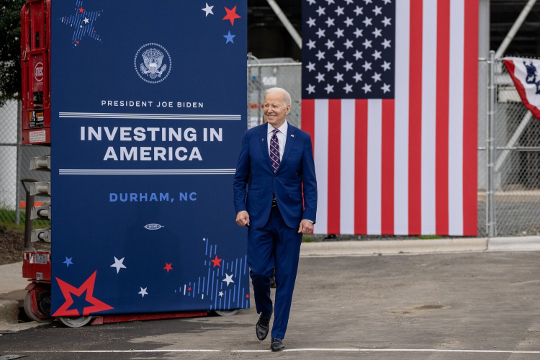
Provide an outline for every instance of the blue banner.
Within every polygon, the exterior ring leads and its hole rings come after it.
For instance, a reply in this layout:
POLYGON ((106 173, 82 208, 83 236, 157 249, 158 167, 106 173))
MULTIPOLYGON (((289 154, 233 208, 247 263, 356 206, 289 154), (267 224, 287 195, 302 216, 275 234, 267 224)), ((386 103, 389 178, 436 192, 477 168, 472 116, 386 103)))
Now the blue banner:
POLYGON ((71 316, 249 308, 249 275, 246 260, 247 246, 246 231, 235 224, 232 184, 242 136, 246 128, 246 93, 247 5, 245 0, 198 1, 154 1, 54 0, 52 4, 51 36, 52 198, 53 259, 52 264, 52 316, 71 316))

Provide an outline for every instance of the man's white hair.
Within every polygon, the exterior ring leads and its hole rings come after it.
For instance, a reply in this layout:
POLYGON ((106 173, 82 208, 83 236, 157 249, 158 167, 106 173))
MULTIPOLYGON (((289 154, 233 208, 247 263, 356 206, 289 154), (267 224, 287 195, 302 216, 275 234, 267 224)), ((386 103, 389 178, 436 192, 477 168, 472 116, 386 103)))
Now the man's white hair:
POLYGON ((285 89, 277 87, 273 87, 266 90, 265 95, 273 93, 279 93, 283 94, 284 106, 285 107, 287 107, 287 105, 291 105, 291 97, 290 95, 285 89))

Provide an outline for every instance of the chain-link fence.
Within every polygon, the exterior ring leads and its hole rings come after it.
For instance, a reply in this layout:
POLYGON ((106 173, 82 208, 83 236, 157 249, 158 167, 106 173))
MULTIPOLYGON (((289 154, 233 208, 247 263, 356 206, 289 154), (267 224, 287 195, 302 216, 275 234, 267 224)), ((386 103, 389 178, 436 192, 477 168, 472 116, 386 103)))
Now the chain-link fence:
MULTIPOLYGON (((540 122, 532 117, 523 105, 502 60, 480 59, 479 64, 478 156, 478 236, 540 235, 540 122), (491 73, 493 81, 489 83, 491 73), (489 118, 493 120, 490 127, 489 118)), ((20 179, 31 178, 38 180, 50 180, 50 173, 27 170, 31 157, 50 154, 50 148, 38 146, 20 146, 19 125, 19 110, 17 102, 13 101, 0 108, 0 222, 9 223, 24 222, 24 209, 19 207, 25 198, 24 190, 20 185, 20 179)), ((257 63, 257 59, 248 65, 248 92, 247 96, 248 116, 248 128, 263 123, 262 105, 265 90, 272 87, 283 87, 290 92, 292 100, 291 112, 286 119, 296 126, 301 127, 301 63, 290 62, 282 63, 257 63)), ((37 197, 36 202, 45 200, 37 197)))

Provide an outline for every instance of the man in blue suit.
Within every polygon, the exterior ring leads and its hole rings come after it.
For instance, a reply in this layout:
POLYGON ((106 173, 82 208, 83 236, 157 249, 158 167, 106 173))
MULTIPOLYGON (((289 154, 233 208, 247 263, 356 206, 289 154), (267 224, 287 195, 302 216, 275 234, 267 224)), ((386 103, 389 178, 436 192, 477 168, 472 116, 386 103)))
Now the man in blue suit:
POLYGON ((264 340, 269 332, 269 324, 272 313, 272 301, 270 297, 270 277, 275 266, 276 289, 271 349, 277 351, 284 349, 283 340, 287 327, 299 259, 300 247, 303 234, 311 233, 316 220, 317 198, 317 187, 311 140, 309 134, 289 124, 285 119, 291 108, 291 98, 286 90, 279 88, 272 88, 266 91, 264 105, 264 118, 267 123, 248 130, 244 135, 234 181, 234 201, 237 214, 236 222, 240 226, 248 226, 248 264, 250 268, 257 312, 260 316, 256 326, 256 334, 259 340, 264 340))

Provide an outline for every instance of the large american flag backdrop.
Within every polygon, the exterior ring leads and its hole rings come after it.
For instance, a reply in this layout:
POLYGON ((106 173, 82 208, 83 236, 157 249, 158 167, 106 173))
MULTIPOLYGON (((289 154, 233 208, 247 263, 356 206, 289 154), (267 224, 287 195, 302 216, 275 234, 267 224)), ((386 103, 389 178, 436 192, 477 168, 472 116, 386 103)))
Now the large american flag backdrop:
POLYGON ((477 118, 478 0, 303 0, 302 41, 302 128, 312 135, 319 193, 317 220, 314 232, 324 234, 396 234, 407 235, 428 234, 473 236, 477 234, 477 118))

